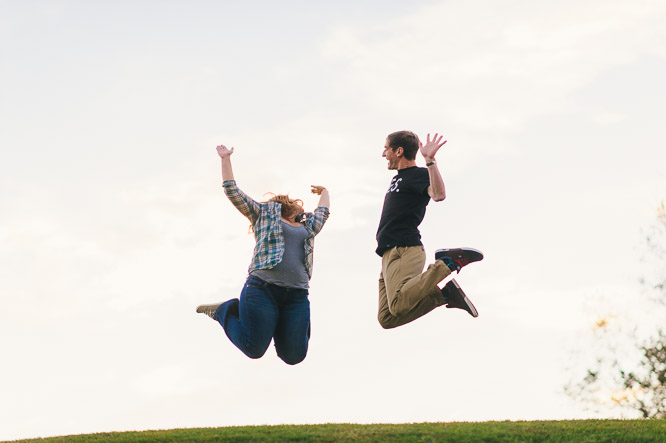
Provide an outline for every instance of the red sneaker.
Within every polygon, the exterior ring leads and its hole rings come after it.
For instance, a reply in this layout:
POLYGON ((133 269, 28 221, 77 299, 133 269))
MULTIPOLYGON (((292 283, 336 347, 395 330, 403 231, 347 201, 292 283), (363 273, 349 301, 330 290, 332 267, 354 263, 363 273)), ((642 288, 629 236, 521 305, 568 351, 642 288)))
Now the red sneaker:
POLYGON ((451 271, 456 271, 459 273, 462 268, 470 263, 482 260, 483 258, 481 251, 471 248, 455 248, 451 249, 440 249, 435 252, 435 259, 444 261, 451 271))

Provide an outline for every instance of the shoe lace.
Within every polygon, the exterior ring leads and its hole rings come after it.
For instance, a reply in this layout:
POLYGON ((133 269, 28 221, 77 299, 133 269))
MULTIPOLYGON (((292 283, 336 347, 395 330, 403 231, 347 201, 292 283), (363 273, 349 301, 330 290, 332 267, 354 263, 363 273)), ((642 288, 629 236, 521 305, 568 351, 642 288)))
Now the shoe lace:
POLYGON ((455 260, 456 264, 460 266, 461 268, 469 264, 470 262, 469 258, 468 258, 464 256, 458 256, 455 260))

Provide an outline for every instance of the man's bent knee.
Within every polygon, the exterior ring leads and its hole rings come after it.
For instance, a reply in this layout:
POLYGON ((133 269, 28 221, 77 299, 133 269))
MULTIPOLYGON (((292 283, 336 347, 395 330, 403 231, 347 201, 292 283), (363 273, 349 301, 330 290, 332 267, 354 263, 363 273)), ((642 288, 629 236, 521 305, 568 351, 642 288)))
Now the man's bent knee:
POLYGON ((397 327, 398 325, 395 321, 394 317, 391 315, 379 315, 378 317, 378 321, 381 327, 385 329, 391 329, 397 327))

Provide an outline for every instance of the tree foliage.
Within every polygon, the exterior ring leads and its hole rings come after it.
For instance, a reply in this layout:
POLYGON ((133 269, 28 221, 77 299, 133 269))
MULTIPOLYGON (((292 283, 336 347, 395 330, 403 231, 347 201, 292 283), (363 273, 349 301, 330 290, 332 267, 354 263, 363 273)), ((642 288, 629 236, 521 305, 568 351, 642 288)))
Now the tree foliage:
POLYGON ((652 260, 657 264, 656 273, 655 275, 642 278, 641 283, 653 291, 655 301, 666 304, 666 207, 663 201, 657 211, 657 221, 648 231, 646 238, 647 249, 650 254, 652 260))
MULTIPOLYGON (((666 332, 660 328, 649 338, 641 342, 636 338, 635 329, 628 333, 621 330, 611 331, 608 327, 608 318, 596 322, 597 330, 601 330, 596 349, 599 354, 591 368, 587 369, 584 377, 578 383, 569 383, 565 388, 565 394, 597 410, 605 406, 616 407, 636 413, 645 418, 666 418, 666 332), (623 342, 629 344, 625 349, 631 352, 619 352, 623 342)), ((657 222, 649 230, 646 236, 647 250, 650 254, 650 262, 656 264, 653 275, 641 279, 641 283, 649 290, 651 300, 661 305, 666 305, 666 208, 663 201, 657 211, 657 222)))
POLYGON ((666 418, 666 335, 663 330, 659 330, 657 336, 651 339, 649 343, 640 347, 643 357, 636 371, 627 372, 620 370, 620 375, 626 392, 631 394, 621 399, 620 405, 639 411, 644 418, 666 418))

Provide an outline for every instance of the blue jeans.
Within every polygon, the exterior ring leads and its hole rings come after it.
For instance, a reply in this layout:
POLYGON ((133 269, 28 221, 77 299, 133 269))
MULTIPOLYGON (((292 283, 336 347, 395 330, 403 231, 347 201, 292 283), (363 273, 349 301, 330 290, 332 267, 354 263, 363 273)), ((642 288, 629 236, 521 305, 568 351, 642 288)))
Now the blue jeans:
POLYGON ((249 357, 254 359, 262 357, 273 339, 277 354, 285 363, 292 365, 299 363, 306 357, 310 335, 310 309, 307 289, 290 289, 267 283, 260 279, 250 275, 246 281, 239 299, 231 299, 220 305, 215 312, 214 318, 219 322, 234 345, 249 357))

